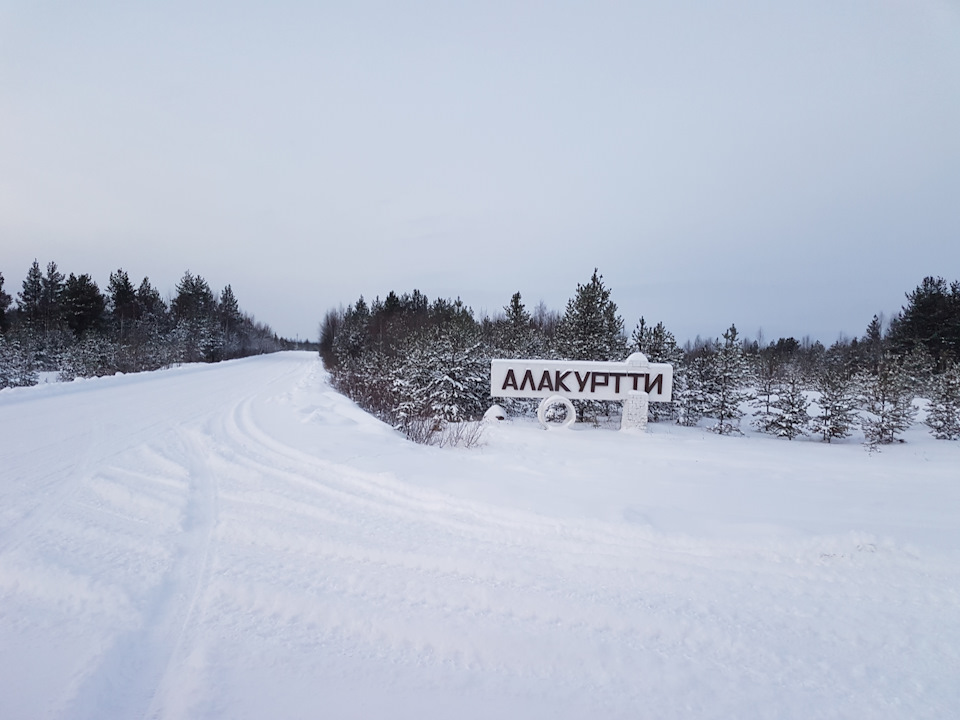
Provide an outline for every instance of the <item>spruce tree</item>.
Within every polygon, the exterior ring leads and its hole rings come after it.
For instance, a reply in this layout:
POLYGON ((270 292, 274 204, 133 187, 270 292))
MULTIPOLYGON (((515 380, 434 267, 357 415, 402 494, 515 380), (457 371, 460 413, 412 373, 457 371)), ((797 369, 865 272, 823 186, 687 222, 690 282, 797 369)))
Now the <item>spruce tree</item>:
POLYGON ((934 389, 927 417, 924 422, 931 429, 931 433, 938 439, 955 440, 960 438, 960 364, 954 363, 936 378, 934 382, 934 389))

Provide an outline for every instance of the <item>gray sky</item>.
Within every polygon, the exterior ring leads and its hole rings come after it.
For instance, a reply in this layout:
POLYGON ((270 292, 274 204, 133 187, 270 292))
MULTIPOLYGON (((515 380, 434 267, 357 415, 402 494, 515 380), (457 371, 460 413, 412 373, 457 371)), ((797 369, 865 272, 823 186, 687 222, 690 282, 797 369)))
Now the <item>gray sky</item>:
POLYGON ((746 336, 810 335, 830 343, 842 332, 859 336, 874 312, 892 313, 926 274, 960 280, 960 4, 955 0, 809 0, 790 2, 303 2, 0 2, 0 270, 15 293, 33 260, 58 262, 62 272, 89 273, 104 288, 111 270, 122 267, 137 281, 147 274, 165 295, 188 268, 218 289, 230 282, 243 308, 285 336, 315 337, 319 320, 330 306, 417 287, 431 297, 459 295, 476 310, 498 311, 518 289, 531 308, 541 299, 558 311, 598 266, 631 331, 640 315, 663 321, 680 339, 721 334, 733 321, 746 336))

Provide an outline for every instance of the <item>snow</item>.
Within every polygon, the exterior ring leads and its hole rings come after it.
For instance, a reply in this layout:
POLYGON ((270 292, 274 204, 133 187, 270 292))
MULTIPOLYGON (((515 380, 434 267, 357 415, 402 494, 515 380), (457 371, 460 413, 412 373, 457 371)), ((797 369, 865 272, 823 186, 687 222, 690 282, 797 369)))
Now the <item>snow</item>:
POLYGON ((0 714, 4 718, 632 718, 946 718, 960 715, 960 443, 934 440, 919 424, 905 434, 908 442, 868 454, 855 438, 833 444, 758 436, 718 437, 701 429, 651 424, 645 436, 591 428, 543 431, 533 419, 486 423, 482 447, 471 449, 415 446, 332 390, 314 354, 284 353, 239 361, 0 391, 0 714))

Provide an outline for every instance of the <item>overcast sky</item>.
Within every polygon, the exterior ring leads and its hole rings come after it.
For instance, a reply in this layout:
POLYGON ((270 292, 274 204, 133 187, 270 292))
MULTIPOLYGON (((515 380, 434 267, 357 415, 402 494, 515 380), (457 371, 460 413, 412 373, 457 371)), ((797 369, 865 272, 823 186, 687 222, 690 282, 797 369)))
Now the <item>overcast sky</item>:
POLYGON ((745 336, 809 335, 832 343, 841 332, 859 336, 874 313, 896 311, 925 274, 960 280, 960 4, 955 0, 797 0, 793 2, 320 2, 0 2, 0 270, 14 295, 33 260, 57 262, 64 273, 90 273, 103 289, 116 268, 150 279, 166 296, 186 269, 205 277, 216 292, 230 282, 243 308, 285 336, 315 339, 322 313, 340 303, 418 288, 429 296, 459 296, 476 311, 498 312, 518 290, 531 308, 541 299, 558 311, 597 266, 631 331, 640 315, 665 322, 680 340, 720 335, 734 321, 745 336))

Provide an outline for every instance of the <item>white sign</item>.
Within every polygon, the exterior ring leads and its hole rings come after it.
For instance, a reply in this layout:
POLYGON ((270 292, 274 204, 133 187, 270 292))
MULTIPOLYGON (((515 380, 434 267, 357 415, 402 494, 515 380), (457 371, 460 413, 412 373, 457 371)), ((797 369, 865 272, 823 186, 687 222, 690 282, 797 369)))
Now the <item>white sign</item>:
POLYGON ((505 397, 544 398, 556 395, 572 399, 625 400, 631 392, 646 392, 651 402, 670 402, 672 393, 672 366, 664 363, 649 363, 644 355, 636 352, 624 362, 525 360, 496 359, 491 361, 491 397, 505 397))

